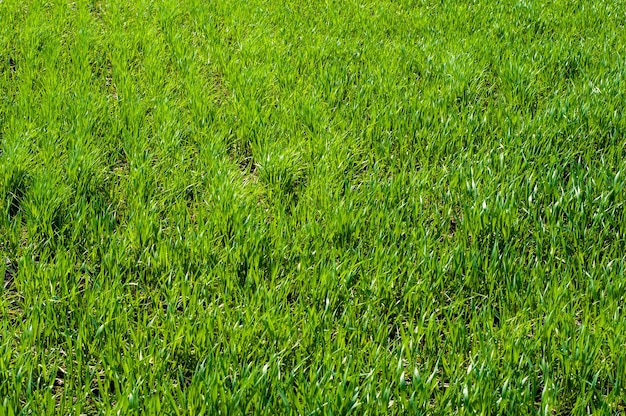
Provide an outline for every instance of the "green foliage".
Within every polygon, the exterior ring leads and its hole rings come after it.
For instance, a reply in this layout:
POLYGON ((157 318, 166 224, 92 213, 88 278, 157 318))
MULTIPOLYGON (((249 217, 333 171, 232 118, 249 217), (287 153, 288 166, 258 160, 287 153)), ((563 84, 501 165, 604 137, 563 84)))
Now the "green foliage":
POLYGON ((457 1, 391 0, 301 1, 102 0, 0 1, 0 315, 0 414, 462 414, 620 414, 626 412, 626 321, 622 317, 626 291, 626 120, 625 3, 600 0, 457 1))

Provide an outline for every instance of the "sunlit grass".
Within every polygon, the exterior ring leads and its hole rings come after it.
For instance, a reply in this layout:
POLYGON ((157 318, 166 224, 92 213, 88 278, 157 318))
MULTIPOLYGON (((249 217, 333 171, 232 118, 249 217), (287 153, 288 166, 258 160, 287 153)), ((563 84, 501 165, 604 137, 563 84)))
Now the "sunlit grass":
POLYGON ((598 0, 574 1, 245 1, 30 1, 0 0, 0 276, 4 277, 0 302, 0 414, 611 414, 626 413, 626 321, 622 316, 626 290, 625 200, 626 4, 598 0))

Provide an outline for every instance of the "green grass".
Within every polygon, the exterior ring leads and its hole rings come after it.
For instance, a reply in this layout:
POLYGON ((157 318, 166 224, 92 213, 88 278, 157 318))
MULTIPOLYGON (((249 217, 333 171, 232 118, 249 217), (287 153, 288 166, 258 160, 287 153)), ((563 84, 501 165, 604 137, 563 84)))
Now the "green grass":
POLYGON ((331 415, 418 414, 605 415, 626 413, 626 113, 626 2, 602 0, 438 0, 249 0, 28 1, 0 0, 0 276, 4 276, 0 301, 0 414, 310 414, 331 415))

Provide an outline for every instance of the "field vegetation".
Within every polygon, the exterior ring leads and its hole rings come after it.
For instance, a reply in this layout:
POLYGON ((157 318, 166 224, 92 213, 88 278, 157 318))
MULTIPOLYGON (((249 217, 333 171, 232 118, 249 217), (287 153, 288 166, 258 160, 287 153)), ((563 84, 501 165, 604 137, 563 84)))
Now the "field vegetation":
POLYGON ((626 139, 626 2, 601 0, 247 0, 0 0, 0 373, 0 414, 262 414, 337 415, 414 414, 608 415, 626 413, 626 139))

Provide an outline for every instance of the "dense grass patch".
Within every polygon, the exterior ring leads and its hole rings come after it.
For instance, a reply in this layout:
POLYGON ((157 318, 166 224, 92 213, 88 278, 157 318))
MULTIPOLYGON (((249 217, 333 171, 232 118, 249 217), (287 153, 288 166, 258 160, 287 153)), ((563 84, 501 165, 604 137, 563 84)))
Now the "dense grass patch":
POLYGON ((626 411, 626 321, 623 316, 626 291, 626 113, 626 2, 598 0, 456 1, 149 0, 0 1, 0 278, 0 414, 546 414, 618 414, 626 411))

